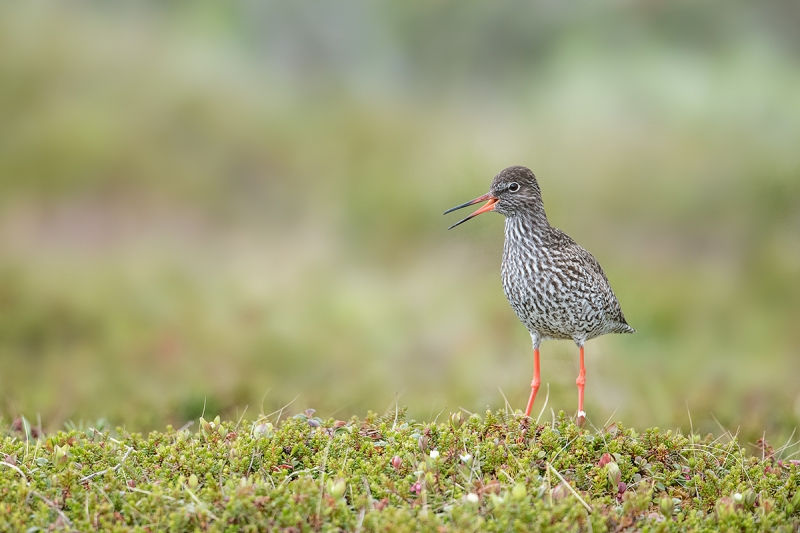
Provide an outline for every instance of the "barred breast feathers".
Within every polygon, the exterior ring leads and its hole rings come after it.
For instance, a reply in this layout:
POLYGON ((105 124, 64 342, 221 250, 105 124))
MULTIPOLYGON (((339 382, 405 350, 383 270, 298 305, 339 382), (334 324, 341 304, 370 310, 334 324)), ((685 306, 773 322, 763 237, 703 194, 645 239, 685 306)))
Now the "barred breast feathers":
POLYGON ((510 303, 519 317, 530 330, 548 337, 586 340, 607 333, 625 333, 634 331, 626 322, 618 302, 602 268, 595 257, 563 232, 549 225, 546 219, 529 219, 519 216, 511 216, 506 219, 503 271, 503 286, 510 303))

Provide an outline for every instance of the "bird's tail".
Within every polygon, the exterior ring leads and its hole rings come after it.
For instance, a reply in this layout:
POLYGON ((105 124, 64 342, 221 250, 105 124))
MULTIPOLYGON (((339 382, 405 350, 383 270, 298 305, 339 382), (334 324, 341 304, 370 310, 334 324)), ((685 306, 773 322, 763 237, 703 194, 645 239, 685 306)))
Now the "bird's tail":
POLYGON ((620 333, 634 333, 637 331, 626 323, 622 322, 617 324, 617 329, 616 327, 615 332, 620 333))

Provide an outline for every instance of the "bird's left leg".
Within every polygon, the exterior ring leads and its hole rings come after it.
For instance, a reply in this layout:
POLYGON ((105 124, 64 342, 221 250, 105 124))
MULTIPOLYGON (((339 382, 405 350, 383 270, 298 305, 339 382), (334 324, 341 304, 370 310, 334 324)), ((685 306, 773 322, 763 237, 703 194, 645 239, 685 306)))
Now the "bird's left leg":
POLYGON ((582 425, 586 416, 584 409, 584 398, 585 376, 586 372, 584 364, 584 348, 582 344, 580 346, 580 363, 579 374, 576 380, 576 384, 578 387, 578 413, 576 421, 578 425, 582 425))
POLYGON ((525 412, 525 416, 529 417, 538 391, 540 386, 540 361, 539 350, 538 346, 534 348, 534 371, 531 386, 531 391, 525 412))
POLYGON ((525 416, 529 417, 538 391, 540 386, 540 364, 539 347, 541 340, 538 334, 532 332, 531 335, 534 354, 534 361, 533 378, 531 384, 531 393, 526 407, 525 416))

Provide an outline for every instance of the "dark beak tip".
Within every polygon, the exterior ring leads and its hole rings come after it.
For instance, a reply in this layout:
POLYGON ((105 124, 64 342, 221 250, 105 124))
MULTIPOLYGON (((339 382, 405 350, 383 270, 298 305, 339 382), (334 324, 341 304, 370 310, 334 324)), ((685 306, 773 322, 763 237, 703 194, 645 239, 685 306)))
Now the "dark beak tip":
POLYGON ((460 209, 473 205, 482 201, 488 200, 493 197, 491 197, 490 193, 485 194, 474 199, 459 205, 453 207, 442 213, 445 215, 460 209))
POLYGON ((493 210, 495 204, 498 200, 497 198, 491 195, 491 193, 486 194, 465 203, 454 207, 444 212, 445 215, 456 210, 487 200, 490 201, 486 205, 463 219, 452 225, 447 229, 449 230, 486 211, 493 210))

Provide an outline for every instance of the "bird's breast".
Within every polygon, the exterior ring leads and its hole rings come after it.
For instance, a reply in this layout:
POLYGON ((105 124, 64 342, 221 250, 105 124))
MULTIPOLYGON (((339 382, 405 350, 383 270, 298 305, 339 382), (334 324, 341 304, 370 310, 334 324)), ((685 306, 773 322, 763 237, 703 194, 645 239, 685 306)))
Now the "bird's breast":
POLYGON ((570 271, 556 252, 532 239, 522 241, 513 239, 509 240, 507 235, 501 268, 503 289, 512 308, 520 320, 531 332, 535 332, 541 337, 563 339, 586 338, 586 329, 593 329, 600 318, 595 305, 589 299, 576 297, 585 290, 584 273, 570 271))
POLYGON ((548 295, 546 279, 548 275, 545 264, 535 247, 517 246, 507 241, 504 250, 501 272, 504 292, 511 306, 521 321, 527 325, 538 316, 544 315, 548 304, 548 295))

